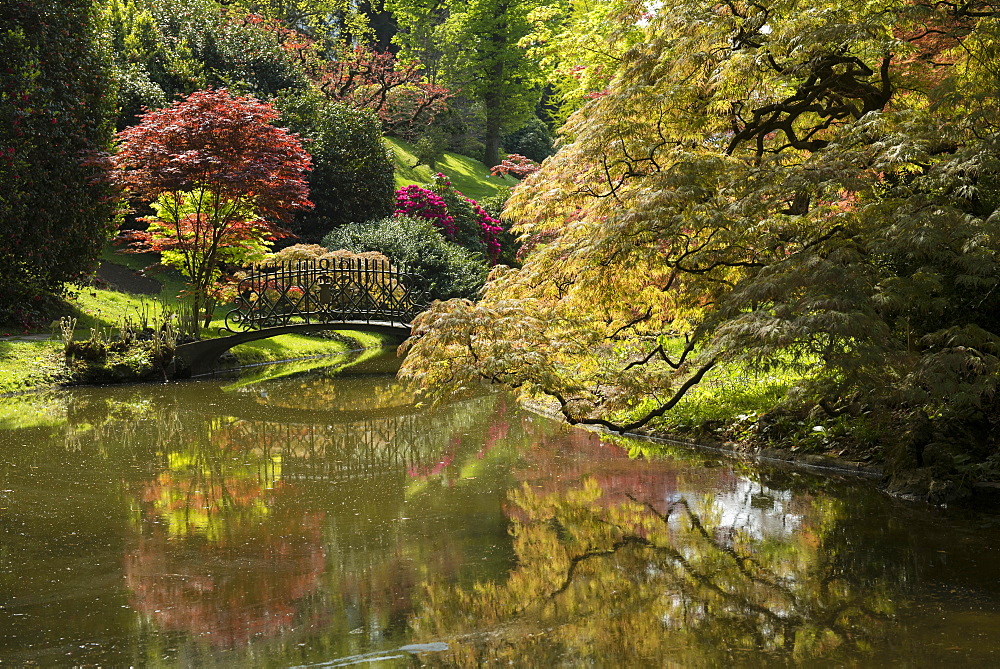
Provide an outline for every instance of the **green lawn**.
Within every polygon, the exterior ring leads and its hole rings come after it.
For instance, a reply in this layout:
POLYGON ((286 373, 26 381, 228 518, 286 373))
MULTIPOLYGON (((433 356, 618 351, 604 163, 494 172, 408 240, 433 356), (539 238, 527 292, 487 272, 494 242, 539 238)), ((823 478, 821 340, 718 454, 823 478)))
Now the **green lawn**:
POLYGON ((400 139, 386 137, 384 140, 393 153, 396 188, 408 185, 428 183, 436 172, 444 173, 456 188, 468 197, 478 201, 497 194, 501 187, 511 187, 517 184, 517 180, 511 177, 493 177, 482 162, 462 155, 447 152, 433 171, 428 165, 413 166, 417 162, 414 146, 400 139))
POLYGON ((56 341, 0 341, 0 395, 27 391, 56 385, 65 378, 61 344, 56 341))

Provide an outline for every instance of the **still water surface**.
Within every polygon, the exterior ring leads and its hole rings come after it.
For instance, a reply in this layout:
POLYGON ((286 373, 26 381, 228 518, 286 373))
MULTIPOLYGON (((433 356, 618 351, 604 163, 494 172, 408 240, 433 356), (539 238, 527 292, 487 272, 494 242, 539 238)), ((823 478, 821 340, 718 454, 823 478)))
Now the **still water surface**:
POLYGON ((654 455, 649 445, 573 430, 522 410, 502 394, 457 403, 432 413, 415 409, 391 376, 394 357, 382 355, 340 371, 331 368, 268 379, 259 377, 125 388, 95 388, 0 400, 0 663, 13 665, 192 666, 389 666, 509 664, 517 666, 843 666, 995 666, 1000 660, 1000 523, 995 516, 914 507, 882 497, 869 484, 739 465, 680 450, 654 455))

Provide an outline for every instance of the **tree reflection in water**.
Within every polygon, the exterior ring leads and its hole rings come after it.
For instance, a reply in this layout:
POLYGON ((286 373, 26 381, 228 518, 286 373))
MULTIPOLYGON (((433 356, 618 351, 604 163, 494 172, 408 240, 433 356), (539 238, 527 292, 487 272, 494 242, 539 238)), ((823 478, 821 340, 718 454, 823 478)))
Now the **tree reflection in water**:
MULTIPOLYGON (((436 413, 412 412, 390 378, 343 378, 331 387, 299 376, 259 385, 209 383, 136 389, 83 389, 65 397, 57 409, 16 416, 18 429, 8 433, 6 490, 38 490, 33 496, 13 495, 11 518, 31 519, 39 530, 23 536, 27 523, 0 525, 27 574, 47 576, 6 582, 24 611, 12 644, 27 645, 50 629, 51 648, 65 647, 64 638, 123 638, 116 653, 75 656, 80 664, 262 664, 284 666, 357 657, 423 643, 420 662, 463 665, 485 663, 719 666, 807 662, 852 663, 906 631, 893 618, 907 616, 901 595, 944 560, 901 515, 888 513, 875 496, 824 493, 820 480, 752 469, 742 472, 680 452, 676 458, 630 459, 626 449, 641 450, 635 441, 619 444, 521 412, 503 396, 488 396, 444 407, 436 413), (94 568, 65 583, 49 584, 51 543, 71 533, 96 533, 94 568), (79 590, 113 572, 114 598, 80 599, 79 590), (94 637, 86 626, 95 605, 113 623, 94 637), (57 598, 81 609, 56 621, 47 604, 57 598), (42 532, 49 517, 73 519, 42 532), (127 602, 140 613, 139 624, 120 607, 127 602), (28 449, 29 432, 42 434, 40 445, 28 449)), ((58 573, 75 574, 82 559, 72 554, 59 563, 58 573)))
MULTIPOLYGON (((808 497, 783 526, 767 513, 733 514, 733 502, 710 493, 693 502, 679 496, 660 506, 630 495, 622 502, 607 494, 595 478, 587 476, 577 488, 538 493, 527 483, 510 495, 510 511, 517 564, 504 583, 479 583, 469 589, 438 583, 428 584, 424 603, 411 621, 419 639, 448 641, 452 650, 437 659, 443 664, 472 665, 530 657, 540 664, 547 658, 558 664, 599 660, 603 663, 668 662, 685 666, 785 662, 820 659, 854 661, 886 632, 894 614, 900 581, 906 578, 905 567, 873 558, 877 572, 861 578, 845 569, 858 558, 838 530, 843 511, 835 500, 808 497)), ((780 494, 747 482, 748 510, 780 494)))
MULTIPOLYGON (((385 392, 377 397, 389 406, 355 411, 348 393, 322 398, 315 387, 304 410, 284 399, 294 393, 283 387, 280 400, 272 403, 256 392, 243 392, 223 416, 201 409, 226 399, 160 406, 156 424, 131 430, 118 420, 115 429, 127 437, 120 450, 156 453, 150 475, 131 487, 134 534, 124 564, 131 605, 143 615, 150 632, 180 632, 177 641, 192 650, 185 639, 200 640, 215 648, 232 649, 268 639, 291 639, 293 630, 322 630, 337 654, 358 653, 385 635, 403 635, 422 573, 455 573, 471 561, 454 536, 423 537, 422 521, 400 524, 409 495, 431 478, 447 480, 452 458, 471 459, 483 446, 480 405, 453 410, 448 415, 416 413, 399 403, 401 395, 385 392), (338 404, 339 411, 326 411, 323 402, 338 404)), ((284 382, 296 390, 310 390, 309 379, 284 382)))
POLYGON ((136 544, 125 556, 125 579, 131 592, 130 603, 160 630, 186 632, 206 640, 213 646, 226 648, 243 645, 255 638, 272 636, 302 623, 297 602, 316 590, 326 566, 322 540, 323 513, 291 508, 281 500, 295 496, 295 486, 281 482, 281 457, 253 439, 255 433, 244 430, 239 422, 211 418, 181 446, 167 447, 161 454, 165 467, 136 494, 136 544))

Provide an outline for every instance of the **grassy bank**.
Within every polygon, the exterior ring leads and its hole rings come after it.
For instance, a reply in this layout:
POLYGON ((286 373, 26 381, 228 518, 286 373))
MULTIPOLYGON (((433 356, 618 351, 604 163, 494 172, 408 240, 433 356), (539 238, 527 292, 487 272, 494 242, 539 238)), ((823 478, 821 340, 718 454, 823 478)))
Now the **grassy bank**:
POLYGON ((377 348, 397 343, 391 337, 358 331, 337 331, 339 336, 333 339, 293 334, 279 336, 234 347, 232 351, 242 365, 249 364, 272 362, 343 353, 360 349, 377 348))
POLYGON ((481 162, 463 155, 446 152, 433 170, 428 165, 415 165, 418 161, 413 145, 398 139, 386 137, 384 141, 393 153, 396 188, 408 185, 429 183, 436 172, 444 173, 456 188, 468 197, 478 201, 497 194, 504 187, 512 187, 519 182, 511 177, 499 177, 491 176, 487 167, 481 162))
POLYGON ((0 394, 18 393, 58 385, 66 380, 61 343, 54 341, 0 341, 0 394))
MULTIPOLYGON (((177 309, 180 305, 169 294, 176 286, 164 287, 164 295, 158 298, 93 287, 84 287, 72 292, 64 306, 64 314, 77 319, 73 340, 85 341, 97 330, 106 338, 116 338, 124 320, 129 319, 134 324, 155 323, 165 309, 177 309)), ((11 338, 0 341, 0 395, 24 392, 69 383, 71 379, 63 361, 63 347, 58 335, 58 327, 51 326, 27 332, 3 332, 7 337, 28 335, 50 337, 40 341, 11 338)), ((234 347, 232 351, 240 365, 341 354, 354 350, 379 347, 396 343, 391 337, 359 331, 340 331, 332 337, 287 334, 234 347)), ((219 336, 223 320, 217 319, 203 331, 203 337, 219 336)))

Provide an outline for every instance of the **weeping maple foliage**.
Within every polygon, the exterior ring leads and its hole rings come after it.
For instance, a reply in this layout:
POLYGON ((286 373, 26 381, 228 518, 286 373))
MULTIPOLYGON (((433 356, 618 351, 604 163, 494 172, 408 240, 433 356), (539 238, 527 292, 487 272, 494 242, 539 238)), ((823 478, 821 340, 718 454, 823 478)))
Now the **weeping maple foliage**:
POLYGON ((114 158, 117 180, 132 200, 152 204, 156 212, 149 230, 129 232, 125 239, 135 251, 161 251, 179 267, 188 280, 196 323, 225 262, 240 264, 265 253, 267 240, 289 234, 278 226, 290 220, 295 210, 311 206, 305 176, 312 162, 296 135, 272 124, 280 115, 271 105, 249 97, 237 97, 224 89, 199 91, 163 109, 144 113, 139 124, 118 133, 121 150, 114 158))
MULTIPOLYGON (((670 0, 642 23, 643 38, 624 54, 606 92, 577 110, 562 130, 566 145, 517 188, 505 212, 529 250, 521 270, 495 270, 481 301, 439 302, 419 319, 402 374, 437 395, 462 391, 482 379, 554 398, 568 421, 627 430, 648 426, 675 407, 691 391, 725 369, 749 373, 792 372, 799 378, 786 401, 815 407, 828 416, 886 411, 905 422, 896 435, 912 465, 924 465, 924 448, 958 433, 988 434, 998 422, 997 375, 1000 370, 1000 213, 1000 107, 996 103, 1000 7, 985 1, 958 5, 914 1, 825 3, 670 0)), ((997 453, 996 437, 972 438, 979 458, 997 453)), ((642 2, 622 10, 639 13, 642 2)))

